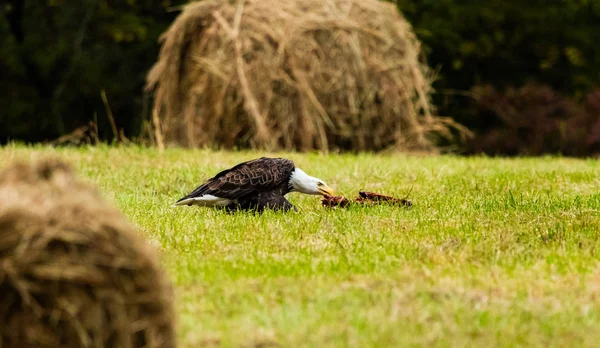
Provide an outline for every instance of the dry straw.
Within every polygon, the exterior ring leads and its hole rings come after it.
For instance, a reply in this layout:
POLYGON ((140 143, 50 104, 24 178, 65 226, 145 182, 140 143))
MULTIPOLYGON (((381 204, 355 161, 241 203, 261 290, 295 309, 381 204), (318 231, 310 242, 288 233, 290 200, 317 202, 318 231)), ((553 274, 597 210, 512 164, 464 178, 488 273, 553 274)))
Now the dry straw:
POLYGON ((171 287, 160 269, 154 253, 118 211, 109 207, 94 188, 76 179, 69 167, 61 161, 45 160, 31 164, 14 164, 0 173, 0 347, 174 347, 175 343, 171 287))
POLYGON ((453 122, 448 119, 433 116, 430 101, 430 76, 426 66, 420 62, 420 45, 409 25, 392 4, 377 0, 206 0, 188 4, 162 38, 162 47, 159 58, 147 77, 147 88, 155 91, 155 125, 167 142, 187 146, 249 147, 307 150, 315 149, 378 150, 389 148, 422 149, 431 147, 433 133, 449 135, 453 122))

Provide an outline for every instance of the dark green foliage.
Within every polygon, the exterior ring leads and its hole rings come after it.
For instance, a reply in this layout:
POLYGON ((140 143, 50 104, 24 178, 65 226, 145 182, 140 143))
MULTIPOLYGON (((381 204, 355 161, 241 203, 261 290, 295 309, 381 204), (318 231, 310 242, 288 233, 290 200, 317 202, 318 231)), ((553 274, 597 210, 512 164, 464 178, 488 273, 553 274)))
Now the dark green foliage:
POLYGON ((490 83, 498 87, 523 84, 532 80, 550 85, 559 90, 582 93, 600 82, 600 47, 595 40, 600 28, 600 0, 533 0, 527 1, 507 0, 493 0, 485 2, 472 2, 453 0, 396 0, 398 7, 413 25, 418 36, 423 42, 428 52, 428 61, 432 66, 441 68, 440 87, 466 90, 478 83, 490 83))
POLYGON ((0 6, 0 96, 0 142, 15 138, 33 141, 51 139, 70 131, 93 120, 97 116, 101 135, 108 139, 112 137, 100 91, 105 90, 110 107, 115 116, 118 128, 124 129, 127 134, 139 133, 142 121, 143 99, 142 89, 146 72, 155 60, 158 52, 157 38, 171 22, 175 14, 165 11, 172 1, 164 0, 10 0, 0 6))

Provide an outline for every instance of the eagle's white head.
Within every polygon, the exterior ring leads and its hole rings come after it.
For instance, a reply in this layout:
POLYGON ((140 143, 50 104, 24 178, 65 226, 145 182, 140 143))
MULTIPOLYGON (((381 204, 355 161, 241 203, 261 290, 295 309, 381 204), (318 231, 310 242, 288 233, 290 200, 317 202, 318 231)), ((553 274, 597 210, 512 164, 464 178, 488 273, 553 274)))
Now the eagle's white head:
POLYGON ((326 184, 323 180, 307 175, 305 172, 298 168, 295 168, 290 177, 289 184, 292 192, 298 192, 306 194, 319 195, 326 195, 333 196, 335 193, 333 189, 326 184))

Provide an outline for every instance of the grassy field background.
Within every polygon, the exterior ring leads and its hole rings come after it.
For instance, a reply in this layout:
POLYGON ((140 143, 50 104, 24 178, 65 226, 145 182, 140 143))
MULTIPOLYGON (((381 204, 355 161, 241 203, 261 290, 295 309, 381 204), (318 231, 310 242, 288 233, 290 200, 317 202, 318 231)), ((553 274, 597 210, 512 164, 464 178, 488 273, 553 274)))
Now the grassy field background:
POLYGON ((596 346, 600 340, 600 271, 598 254, 600 223, 600 161, 553 158, 495 159, 405 155, 336 155, 168 150, 160 155, 155 149, 98 147, 77 149, 11 146, 0 148, 0 165, 4 167, 13 160, 58 156, 68 159, 82 176, 98 186, 162 253, 163 264, 176 286, 179 334, 181 346, 317 346, 321 347, 446 346, 596 346), (320 197, 289 194, 289 200, 298 207, 300 213, 232 214, 194 207, 171 207, 172 203, 212 175, 239 162, 264 155, 288 157, 309 174, 322 179, 344 196, 353 197, 362 189, 403 197, 410 192, 413 208, 377 207, 329 210, 320 206, 320 197))

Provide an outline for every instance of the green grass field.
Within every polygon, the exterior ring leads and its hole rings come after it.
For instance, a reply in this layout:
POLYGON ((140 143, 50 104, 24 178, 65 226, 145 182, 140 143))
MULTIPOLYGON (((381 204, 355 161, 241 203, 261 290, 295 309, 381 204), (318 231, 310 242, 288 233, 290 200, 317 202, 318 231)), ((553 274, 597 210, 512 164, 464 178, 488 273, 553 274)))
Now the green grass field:
POLYGON ((600 341, 600 271, 598 254, 600 223, 600 161, 557 158, 490 159, 443 156, 376 155, 265 154, 291 158, 309 174, 321 178, 345 196, 354 197, 361 189, 399 196, 409 193, 414 205, 410 210, 385 206, 329 210, 320 206, 320 197, 289 194, 290 201, 298 207, 299 213, 232 214, 192 207, 171 207, 172 203, 218 171, 265 153, 168 150, 162 154, 152 149, 103 147, 65 150, 37 147, 8 146, 0 149, 0 167, 13 160, 57 156, 70 160, 81 176, 96 184, 162 253, 163 264, 176 286, 180 346, 198 346, 371 347, 402 346, 597 346, 600 341))

